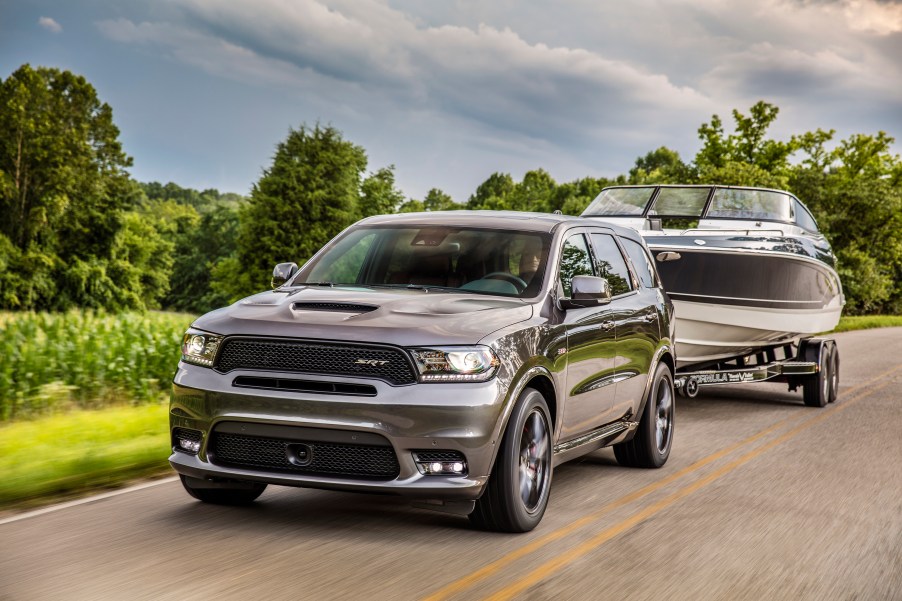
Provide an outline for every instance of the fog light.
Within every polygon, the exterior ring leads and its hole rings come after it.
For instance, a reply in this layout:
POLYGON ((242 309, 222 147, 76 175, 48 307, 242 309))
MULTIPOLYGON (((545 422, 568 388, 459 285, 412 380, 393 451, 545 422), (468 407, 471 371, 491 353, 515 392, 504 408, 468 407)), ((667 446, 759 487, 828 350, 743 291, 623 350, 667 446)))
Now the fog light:
POLYGON ((201 447, 203 438, 203 433, 197 430, 184 428, 175 428, 172 433, 172 438, 173 450, 189 454, 196 455, 199 451, 201 447))
POLYGON ((197 453, 200 449, 200 443, 195 440, 189 440, 186 438, 179 438, 179 446, 181 447, 190 453, 197 453))
POLYGON ((455 451, 450 451, 446 452, 415 452, 414 457, 417 467, 421 474, 438 476, 442 475, 459 476, 467 474, 467 465, 460 453, 455 451))
POLYGON ((183 438, 180 438, 178 442, 180 447, 188 452, 195 453, 199 452, 200 448, 200 442, 183 438))

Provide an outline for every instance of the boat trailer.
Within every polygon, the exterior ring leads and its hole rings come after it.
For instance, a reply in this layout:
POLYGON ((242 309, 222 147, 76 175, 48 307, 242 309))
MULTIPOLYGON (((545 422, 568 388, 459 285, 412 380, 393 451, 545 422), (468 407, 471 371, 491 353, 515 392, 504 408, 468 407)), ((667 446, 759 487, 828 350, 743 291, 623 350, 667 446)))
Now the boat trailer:
POLYGON ((791 392, 802 386, 805 405, 822 407, 835 400, 838 390, 839 364, 839 354, 834 340, 829 338, 802 338, 797 344, 791 343, 764 348, 753 353, 705 364, 694 364, 677 370, 674 383, 677 392, 684 397, 694 398, 702 386, 752 383, 772 380, 787 383, 791 392))

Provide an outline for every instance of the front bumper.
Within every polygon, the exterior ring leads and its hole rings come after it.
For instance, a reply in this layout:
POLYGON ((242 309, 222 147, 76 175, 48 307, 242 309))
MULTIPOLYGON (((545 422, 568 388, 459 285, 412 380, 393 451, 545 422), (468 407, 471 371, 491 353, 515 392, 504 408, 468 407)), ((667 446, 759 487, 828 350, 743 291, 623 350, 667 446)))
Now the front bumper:
POLYGON ((236 377, 261 374, 257 372, 238 370, 223 375, 211 369, 180 363, 173 383, 170 406, 170 427, 196 430, 203 433, 200 451, 195 455, 173 450, 169 463, 179 474, 202 479, 250 480, 281 485, 400 495, 414 498, 471 500, 479 497, 490 473, 501 430, 506 392, 498 377, 483 383, 438 383, 392 386, 381 381, 343 377, 313 376, 267 372, 266 376, 313 379, 325 382, 366 384, 376 387, 376 396, 364 396, 240 388, 232 385, 236 377), (396 455, 399 467, 398 476, 389 480, 268 470, 218 464, 210 451, 211 434, 217 426, 226 423, 230 425, 292 426, 331 432, 376 434, 387 440, 396 455), (418 469, 412 452, 420 450, 449 450, 463 453, 467 464, 467 474, 462 476, 424 475, 418 469))

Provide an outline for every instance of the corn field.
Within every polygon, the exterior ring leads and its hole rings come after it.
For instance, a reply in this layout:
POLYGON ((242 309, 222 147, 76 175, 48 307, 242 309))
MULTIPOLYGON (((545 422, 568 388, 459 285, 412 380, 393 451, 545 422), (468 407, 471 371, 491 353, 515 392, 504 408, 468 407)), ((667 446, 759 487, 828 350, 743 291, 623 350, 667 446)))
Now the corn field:
POLYGON ((187 314, 150 312, 112 315, 87 311, 74 311, 65 313, 0 313, 0 422, 76 408, 93 408, 125 402, 134 404, 160 399, 169 386, 180 355, 181 336, 193 318, 187 314))

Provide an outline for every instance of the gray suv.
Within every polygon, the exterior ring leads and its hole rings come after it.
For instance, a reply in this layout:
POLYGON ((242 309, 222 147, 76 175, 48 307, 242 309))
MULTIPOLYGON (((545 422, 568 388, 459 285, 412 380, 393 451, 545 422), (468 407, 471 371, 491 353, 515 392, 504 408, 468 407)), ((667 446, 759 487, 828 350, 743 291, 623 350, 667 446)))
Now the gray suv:
POLYGON ((458 211, 381 216, 362 220, 341 233, 298 270, 292 262, 276 266, 272 289, 199 317, 185 335, 170 402, 172 464, 189 495, 209 503, 240 504, 253 502, 269 484, 403 495, 426 507, 469 516, 477 527, 508 532, 530 531, 540 522, 548 501, 553 466, 610 445, 620 465, 659 468, 671 450, 674 422, 672 305, 659 282, 653 261, 637 232, 601 222, 548 214, 458 211))

